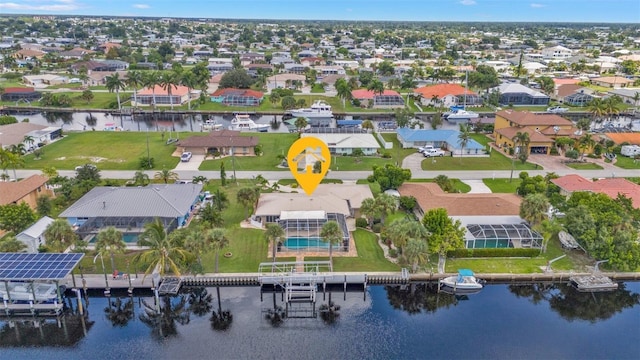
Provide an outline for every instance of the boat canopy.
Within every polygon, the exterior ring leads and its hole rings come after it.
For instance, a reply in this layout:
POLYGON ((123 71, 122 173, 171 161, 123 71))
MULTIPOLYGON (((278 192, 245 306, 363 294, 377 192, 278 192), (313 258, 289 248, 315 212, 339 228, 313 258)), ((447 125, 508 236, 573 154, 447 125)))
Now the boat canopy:
POLYGON ((474 274, 472 270, 468 269, 459 269, 458 271, 459 275, 464 276, 474 276, 474 274))

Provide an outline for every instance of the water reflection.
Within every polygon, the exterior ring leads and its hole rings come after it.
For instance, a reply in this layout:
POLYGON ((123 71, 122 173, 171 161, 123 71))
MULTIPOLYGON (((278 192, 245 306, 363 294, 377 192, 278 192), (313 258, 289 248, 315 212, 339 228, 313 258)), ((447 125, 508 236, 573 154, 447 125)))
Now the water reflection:
POLYGON ((139 317, 140 321, 149 327, 151 331, 152 338, 159 341, 169 337, 178 336, 177 324, 184 325, 188 324, 190 320, 189 312, 186 306, 187 302, 185 295, 180 295, 176 297, 166 296, 161 297, 159 303, 151 303, 146 299, 142 301, 144 310, 139 317))
POLYGON ((111 322, 112 326, 117 327, 126 327, 131 319, 135 316, 134 305, 132 296, 123 301, 122 298, 119 297, 114 300, 108 299, 108 306, 104 310, 107 319, 111 322))
POLYGON ((88 320, 83 316, 79 315, 68 315, 60 318, 32 318, 12 319, 5 321, 0 330, 0 347, 71 347, 77 345, 87 334, 95 322, 88 320))
POLYGON ((229 310, 223 310, 222 307, 220 292, 220 287, 216 287, 217 296, 218 302, 218 306, 217 311, 213 311, 210 320, 212 329, 218 331, 226 331, 230 328, 233 321, 233 316, 229 310))
POLYGON ((203 287, 197 287, 188 289, 189 297, 189 309, 191 313, 199 317, 205 316, 211 311, 213 307, 211 303, 213 299, 212 295, 208 293, 207 289, 203 287))
POLYGON ((457 305, 460 300, 468 300, 468 295, 456 295, 443 292, 439 292, 437 284, 423 283, 412 283, 408 285, 390 286, 385 286, 385 288, 390 305, 395 309, 401 310, 413 315, 423 313, 432 313, 441 308, 447 308, 457 305))

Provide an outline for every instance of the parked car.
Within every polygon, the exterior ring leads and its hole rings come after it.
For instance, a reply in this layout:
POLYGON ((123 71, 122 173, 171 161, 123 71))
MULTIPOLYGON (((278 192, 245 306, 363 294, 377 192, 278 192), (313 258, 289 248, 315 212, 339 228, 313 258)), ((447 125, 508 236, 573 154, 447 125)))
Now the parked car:
POLYGON ((184 162, 189 162, 192 157, 192 153, 190 152, 184 152, 181 156, 181 161, 184 162))
POLYGON ((437 149, 430 149, 423 152, 424 157, 443 157, 445 153, 443 150, 437 149))
POLYGON ((555 107, 551 107, 547 108, 547 112, 552 113, 564 113, 568 111, 570 109, 558 106, 553 106, 555 107))
POLYGON ((426 151, 436 149, 434 146, 430 145, 424 145, 426 146, 419 147, 417 150, 418 152, 423 153, 426 151))

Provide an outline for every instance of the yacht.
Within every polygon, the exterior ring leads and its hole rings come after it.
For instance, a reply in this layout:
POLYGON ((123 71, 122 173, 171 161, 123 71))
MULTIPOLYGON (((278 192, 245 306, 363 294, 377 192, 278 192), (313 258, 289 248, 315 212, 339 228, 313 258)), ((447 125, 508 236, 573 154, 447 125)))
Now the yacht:
MULTIPOLYGON (((24 302, 34 300, 37 302, 50 302, 56 300, 58 296, 57 291, 57 287, 55 283, 37 282, 30 283, 26 282, 8 282, 0 286, 0 295, 2 298, 7 300, 24 302)), ((60 291, 62 294, 65 290, 61 287, 60 291)))
POLYGON ((330 105, 325 102, 321 100, 317 100, 312 104, 310 108, 293 109, 290 111, 292 116, 295 118, 299 117, 312 118, 329 118, 333 117, 332 109, 330 105))
POLYGON ((458 269, 458 275, 447 277, 440 280, 440 285, 456 290, 479 290, 483 288, 483 281, 475 277, 473 271, 466 269, 458 269))
POLYGON ((243 131, 263 132, 267 132, 270 124, 257 124, 252 120, 248 114, 236 114, 231 122, 230 130, 243 131))
POLYGON ((445 119, 450 122, 459 121, 473 121, 479 118, 479 114, 477 113, 457 108, 459 109, 452 109, 452 111, 444 114, 445 119))

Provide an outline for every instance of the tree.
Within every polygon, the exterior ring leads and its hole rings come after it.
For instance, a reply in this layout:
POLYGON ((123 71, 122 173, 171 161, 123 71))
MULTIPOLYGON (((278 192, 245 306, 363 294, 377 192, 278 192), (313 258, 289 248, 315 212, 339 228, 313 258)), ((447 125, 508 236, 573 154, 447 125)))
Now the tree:
POLYGON ((500 81, 497 73, 493 67, 486 65, 479 65, 476 67, 476 71, 470 72, 468 75, 468 86, 488 91, 489 88, 495 87, 499 85, 500 81))
POLYGON ((555 91, 555 83, 554 83, 552 78, 547 76, 541 76, 536 79, 536 80, 540 85, 542 91, 548 95, 553 96, 555 91))
POLYGON ((368 182, 378 182, 381 188, 381 191, 385 191, 389 189, 397 189, 403 183, 411 178, 411 170, 402 168, 391 164, 386 164, 383 166, 373 166, 373 174, 368 177, 368 182))
POLYGON ((411 264, 412 270, 415 273, 419 267, 425 265, 428 261, 428 244, 424 241, 420 239, 410 238, 407 243, 406 247, 403 254, 408 263, 411 264))
POLYGON ((112 271, 116 271, 114 256, 116 253, 120 254, 124 253, 126 248, 126 244, 123 240, 123 236, 121 232, 114 227, 110 226, 102 229, 97 233, 96 250, 101 255, 108 253, 110 257, 112 271))
POLYGON ((233 88, 248 89, 255 81, 251 76, 247 74, 246 70, 242 68, 238 69, 235 69, 225 72, 220 81, 219 86, 221 88, 233 88))
POLYGON ((159 84, 162 89, 166 91, 170 101, 171 111, 174 107, 172 93, 174 89, 177 89, 177 85, 179 84, 179 80, 178 76, 175 72, 171 71, 164 71, 159 78, 159 84))
POLYGON ((226 178, 225 163, 223 159, 220 164, 220 174, 221 184, 222 186, 226 186, 226 178))
POLYGON ((14 234, 18 234, 35 222, 36 216, 27 203, 23 202, 19 204, 9 204, 0 206, 0 229, 13 232, 14 234))
POLYGON ((257 201, 259 197, 259 188, 243 188, 238 191, 237 196, 237 201, 244 207, 245 211, 245 220, 249 220, 249 208, 252 211, 254 205, 257 201))
POLYGON ((296 118, 294 125, 300 134, 301 134, 308 125, 308 122, 306 118, 302 117, 297 117, 299 118, 296 118))
POLYGON ((268 243, 272 245, 272 257, 274 263, 276 260, 276 254, 278 245, 281 240, 285 236, 285 232, 279 224, 275 223, 270 223, 266 225, 265 238, 268 243))
POLYGON ((429 210, 422 219, 422 223, 430 234, 428 242, 430 251, 438 254, 442 257, 446 256, 446 252, 465 247, 464 240, 465 231, 462 226, 459 220, 453 221, 448 215, 446 210, 442 208, 438 208, 429 210))
POLYGON ((47 245, 53 252, 62 252, 70 246, 75 243, 77 239, 77 235, 67 220, 63 219, 57 219, 46 227, 44 234, 45 239, 46 238, 47 245))
POLYGON ((52 204, 50 196, 46 195, 41 195, 43 196, 39 196, 36 200, 36 208, 38 215, 42 217, 50 215, 52 208, 52 204))
POLYGON ((581 159, 584 159, 584 156, 587 150, 593 150, 593 149, 596 144, 596 142, 593 138, 591 134, 585 134, 580 138, 578 140, 578 146, 580 150, 581 154, 581 159))
POLYGON ((203 269, 204 269, 202 262, 202 255, 207 249, 205 234, 201 226, 194 226, 190 227, 185 237, 184 242, 185 249, 195 256, 197 260, 199 267, 197 272, 204 273, 203 269))
POLYGON ((403 108, 401 109, 395 109, 394 113, 395 117, 395 120, 398 128, 404 128, 409 126, 410 120, 414 117, 414 113, 412 112, 407 108, 403 108))
POLYGON ((343 234, 339 224, 335 221, 332 220, 325 223, 322 227, 320 232, 320 236, 323 240, 329 244, 329 260, 332 265, 332 250, 334 244, 341 244, 343 238, 343 234))
POLYGON ((268 98, 273 107, 274 106, 278 103, 280 102, 281 98, 280 93, 275 91, 272 91, 269 96, 268 98))
POLYGON ((297 105, 295 98, 292 96, 284 96, 281 101, 281 107, 285 110, 289 110, 295 108, 297 105))
POLYGON ((145 186, 150 183, 150 179, 149 176, 143 171, 139 170, 135 172, 133 179, 132 179, 135 185, 140 186, 145 186))
POLYGON ((219 252, 225 247, 229 245, 229 240, 226 236, 226 230, 221 228, 214 228, 209 230, 205 234, 205 240, 208 245, 210 249, 214 250, 215 254, 215 273, 218 273, 219 267, 219 252))
POLYGON ((0 239, 0 252, 21 252, 27 248, 27 245, 22 242, 17 240, 14 236, 6 235, 0 239))
POLYGON ((138 88, 144 85, 145 81, 145 80, 144 76, 142 72, 136 70, 132 70, 127 73, 127 78, 126 82, 129 87, 133 88, 134 92, 134 102, 135 106, 138 106, 137 95, 138 88))
POLYGON ((461 157, 460 161, 462 162, 462 157, 464 153, 464 150, 471 138, 471 133, 470 128, 468 124, 460 124, 459 127, 460 131, 459 132, 458 138, 458 142, 461 147, 461 157))
POLYGON ((158 180, 162 180, 166 185, 170 180, 174 180, 174 181, 179 179, 179 175, 176 173, 163 167, 163 169, 162 170, 155 173, 154 178, 158 180))
POLYGON ((24 160, 17 151, 14 152, 0 148, 0 167, 2 167, 4 173, 7 174, 7 168, 12 167, 14 175, 14 179, 17 179, 16 168, 23 166, 25 162, 24 160))
POLYGON ((345 103, 346 101, 351 99, 352 97, 352 91, 353 89, 349 83, 345 78, 340 78, 335 82, 334 86, 336 90, 337 94, 336 93, 337 97, 341 99, 343 104, 343 107, 345 107, 345 103))
POLYGON ((121 109, 120 90, 124 90, 125 84, 119 76, 119 72, 114 74, 106 77, 105 80, 106 81, 105 86, 109 92, 116 92, 117 98, 118 108, 119 112, 121 109))
POLYGON ((157 218, 152 222, 145 224, 145 229, 138 241, 138 245, 148 247, 148 249, 140 253, 134 257, 134 261, 144 265, 148 265, 145 271, 145 276, 155 270, 162 275, 171 270, 176 276, 180 276, 180 267, 188 262, 193 255, 181 246, 181 245, 176 239, 169 236, 161 220, 157 218))
POLYGON ((367 88, 367 90, 371 91, 376 95, 381 95, 385 92, 385 87, 383 82, 376 78, 373 78, 369 83, 366 88, 367 88))
POLYGON ((520 217, 528 222, 533 227, 538 227, 547 216, 546 215, 549 209, 549 202, 545 195, 541 193, 533 193, 535 194, 530 194, 525 197, 520 206, 520 217))
POLYGON ((374 131, 374 125, 372 121, 370 120, 364 120, 362 123, 361 128, 364 130, 369 130, 374 131))
POLYGON ((84 100, 85 100, 88 105, 94 98, 93 92, 89 89, 83 91, 80 97, 84 100))
POLYGON ((199 211, 200 218, 207 228, 222 227, 224 222, 224 220, 222 216, 221 211, 217 209, 213 202, 209 202, 199 211))
POLYGON ((143 77, 142 82, 144 86, 151 89, 152 93, 152 106, 156 105, 155 89, 158 84, 159 84, 160 80, 160 73, 157 71, 149 71, 144 73, 143 77))
POLYGON ((374 198, 367 198, 362 201, 360 209, 360 213, 366 217, 370 228, 372 229, 375 216, 379 213, 379 208, 378 210, 377 204, 374 198))
POLYGON ((377 209, 378 208, 381 219, 381 224, 385 225, 385 222, 387 215, 393 212, 397 209, 397 200, 393 195, 382 193, 377 196, 375 200, 377 209))
POLYGON ((384 234, 383 238, 386 239, 387 243, 393 244, 395 247, 399 249, 401 254, 404 254, 404 250, 407 244, 410 239, 416 239, 425 242, 427 242, 429 234, 426 228, 419 222, 405 217, 395 221, 388 225, 383 232, 384 234))

